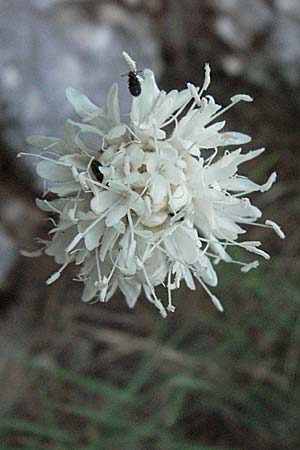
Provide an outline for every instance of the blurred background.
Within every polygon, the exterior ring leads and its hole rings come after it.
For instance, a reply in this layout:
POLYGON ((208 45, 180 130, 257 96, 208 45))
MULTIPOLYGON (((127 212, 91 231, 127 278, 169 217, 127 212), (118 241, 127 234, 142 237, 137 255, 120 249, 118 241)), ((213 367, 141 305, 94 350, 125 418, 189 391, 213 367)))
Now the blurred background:
POLYGON ((0 0, 0 296, 0 340, 0 449, 152 450, 296 450, 300 448, 299 418, 300 414, 300 285, 299 281, 300 155, 299 151, 300 75, 300 0, 128 0, 103 1, 81 0, 0 0), (255 98, 255 103, 239 105, 225 116, 229 128, 253 135, 252 148, 267 147, 268 151, 259 159, 245 164, 244 173, 261 183, 276 169, 279 180, 269 192, 251 198, 263 210, 264 216, 281 224, 288 238, 282 242, 271 230, 251 229, 248 238, 262 240, 272 259, 253 272, 243 274, 234 266, 222 264, 218 267, 220 282, 217 293, 223 302, 225 313, 220 315, 202 291, 193 292, 182 290, 175 296, 176 312, 163 321, 153 306, 141 298, 134 310, 130 312, 119 294, 108 304, 85 305, 80 302, 81 286, 72 281, 74 274, 71 269, 53 285, 47 287, 44 282, 55 269, 52 259, 47 257, 31 259, 20 256, 20 249, 34 249, 34 237, 46 237, 49 225, 42 212, 35 207, 34 199, 41 193, 41 182, 34 173, 34 159, 16 158, 18 151, 28 151, 23 139, 32 134, 62 136, 64 122, 71 113, 63 93, 67 86, 79 88, 97 104, 103 104, 109 87, 116 81, 120 84, 122 111, 127 112, 131 101, 126 78, 119 77, 129 69, 119 55, 124 48, 137 60, 139 70, 148 67, 155 70, 161 89, 183 88, 187 81, 202 84, 204 62, 210 62, 213 77, 210 92, 220 102, 226 104, 233 94, 248 93, 255 98))

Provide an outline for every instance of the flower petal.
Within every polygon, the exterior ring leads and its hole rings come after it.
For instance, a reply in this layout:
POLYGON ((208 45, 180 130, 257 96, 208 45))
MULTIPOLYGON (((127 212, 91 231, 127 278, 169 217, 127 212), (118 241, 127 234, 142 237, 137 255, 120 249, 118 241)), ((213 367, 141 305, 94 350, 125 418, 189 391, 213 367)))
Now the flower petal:
POLYGON ((125 278, 120 277, 118 280, 118 284, 120 289, 124 295, 127 303, 130 308, 134 307, 141 292, 141 283, 139 283, 129 280, 123 279, 125 278))
POLYGON ((73 88, 66 88, 66 97, 69 102, 72 106, 77 114, 84 119, 90 119, 94 117, 99 114, 103 113, 103 109, 100 108, 93 104, 88 98, 88 97, 83 94, 78 90, 73 88))

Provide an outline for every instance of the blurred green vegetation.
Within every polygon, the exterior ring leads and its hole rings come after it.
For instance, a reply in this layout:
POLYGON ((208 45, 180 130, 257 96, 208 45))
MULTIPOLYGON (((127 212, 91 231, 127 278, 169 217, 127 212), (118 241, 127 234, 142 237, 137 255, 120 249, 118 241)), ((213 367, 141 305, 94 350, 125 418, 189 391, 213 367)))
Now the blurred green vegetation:
MULTIPOLYGON (((156 319, 156 330, 147 349, 128 358, 125 376, 92 378, 87 374, 80 374, 58 367, 46 367, 33 360, 18 362, 26 365, 29 377, 33 377, 31 417, 25 420, 17 413, 0 419, 2 449, 21 449, 150 450, 268 450, 299 449, 300 384, 299 373, 300 304, 298 277, 282 260, 276 258, 256 271, 245 275, 229 266, 222 267, 222 280, 219 294, 224 301, 225 313, 221 314, 215 310, 197 294, 191 295, 184 291, 176 300, 178 307, 175 314, 166 320, 156 319)), ((149 338, 135 335, 136 339, 144 340, 149 338)))

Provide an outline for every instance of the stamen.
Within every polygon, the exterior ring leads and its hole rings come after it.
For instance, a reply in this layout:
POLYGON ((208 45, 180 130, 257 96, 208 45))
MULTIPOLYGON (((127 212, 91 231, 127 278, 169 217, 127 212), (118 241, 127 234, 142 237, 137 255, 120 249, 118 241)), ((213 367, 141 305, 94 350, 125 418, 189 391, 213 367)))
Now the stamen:
POLYGON ((209 157, 207 159, 205 162, 205 167, 209 167, 216 156, 218 152, 218 148, 216 148, 218 147, 214 148, 214 150, 213 154, 209 157))
POLYGON ((198 89, 200 88, 196 88, 192 83, 187 83, 187 86, 190 92, 192 97, 194 100, 196 105, 200 107, 202 104, 202 102, 200 97, 198 93, 198 89))
POLYGON ((161 128, 163 128, 171 124, 175 119, 176 118, 181 114, 188 105, 190 103, 191 99, 192 98, 188 98, 188 99, 183 105, 175 114, 170 117, 170 119, 163 123, 160 127, 161 128))
POLYGON ((268 260, 270 259, 270 255, 264 251, 260 249, 256 248, 261 245, 261 242, 259 241, 252 241, 236 242, 230 239, 227 239, 228 243, 227 245, 231 245, 230 244, 238 246, 243 248, 248 251, 259 255, 268 260))
POLYGON ((168 304, 167 308, 169 312, 174 312, 176 308, 174 306, 172 303, 171 280, 171 276, 172 266, 169 270, 168 275, 168 282, 167 286, 168 290, 168 304))
MULTIPOLYGON (((119 252, 114 263, 113 264, 112 270, 111 271, 107 279, 107 284, 109 283, 111 279, 116 268, 117 268, 118 262, 120 258, 121 253, 119 252)), ((111 253, 110 254, 111 256, 111 253)))
POLYGON ((68 166, 65 164, 54 159, 48 158, 39 154, 28 153, 24 152, 19 152, 17 155, 18 158, 24 156, 30 156, 35 157, 39 159, 45 160, 51 162, 51 163, 63 166, 67 168, 70 168, 70 166, 68 166))
POLYGON ((151 299, 153 304, 158 308, 162 317, 165 318, 167 317, 167 313, 164 307, 159 299, 157 298, 153 285, 152 285, 144 265, 142 261, 137 257, 136 258, 136 263, 138 268, 141 269, 144 275, 146 283, 149 288, 152 295, 151 299))
POLYGON ((285 238, 285 235, 281 228, 278 224, 271 220, 266 220, 265 223, 266 225, 271 227, 280 238, 283 239, 285 238))
POLYGON ((205 72, 203 85, 199 94, 199 97, 201 97, 204 91, 206 91, 210 84, 211 80, 210 75, 211 71, 210 67, 208 63, 205 63, 205 72))
POLYGON ((78 180, 84 191, 85 192, 89 192, 91 190, 87 182, 88 181, 90 181, 90 179, 86 177, 85 172, 81 172, 78 176, 78 180))
POLYGON ((64 231, 74 226, 74 223, 66 224, 65 222, 63 225, 59 226, 56 228, 52 228, 48 233, 49 235, 54 234, 61 231, 64 231))
POLYGON ((77 234, 66 249, 66 253, 70 253, 77 245, 85 235, 107 215, 113 209, 120 204, 121 200, 120 200, 111 207, 104 213, 98 218, 83 232, 77 234))
POLYGON ((262 250, 257 248, 253 246, 244 246, 245 249, 250 252, 255 253, 261 256, 267 260, 271 259, 270 258, 270 255, 262 250))
POLYGON ((255 260, 257 261, 250 262, 252 263, 246 264, 243 268, 242 266, 241 271, 245 273, 253 269, 256 269, 259 265, 259 261, 255 260))
POLYGON ((175 123, 174 128, 169 138, 165 139, 165 142, 171 142, 176 136, 176 134, 178 130, 178 121, 177 117, 174 116, 174 119, 175 123))
POLYGON ((128 65, 131 71, 135 72, 136 70, 136 61, 133 60, 127 52, 123 51, 122 53, 122 57, 123 57, 125 61, 128 65))
POLYGON ((59 210, 52 205, 48 200, 44 200, 44 203, 54 212, 58 214, 60 214, 63 212, 59 210))
MULTIPOLYGON (((98 181, 92 179, 88 177, 86 177, 86 173, 84 171, 83 173, 82 182, 87 181, 91 184, 89 185, 94 185, 102 188, 115 193, 120 194, 120 191, 115 190, 109 185, 101 183, 98 181)), ((89 190, 93 190, 91 186, 90 186, 89 190)))
POLYGON ((128 130, 130 134, 131 134, 135 137, 136 141, 130 141, 130 144, 135 142, 137 143, 141 143, 142 141, 133 131, 126 123, 125 126, 127 130, 128 130))
POLYGON ((253 100, 250 96, 246 95, 236 95, 231 98, 231 103, 225 107, 216 112, 215 114, 211 116, 211 118, 207 124, 214 120, 218 117, 226 112, 234 106, 241 101, 244 101, 249 102, 253 100))
POLYGON ((70 257, 72 258, 68 258, 65 264, 63 264, 59 270, 51 275, 46 281, 46 284, 49 285, 56 281, 56 280, 60 278, 62 272, 68 265, 72 260, 74 258, 70 257))
POLYGON ((134 257, 136 247, 137 243, 134 236, 135 234, 134 228, 135 229, 132 219, 132 217, 130 211, 131 210, 128 210, 127 217, 130 230, 131 243, 129 245, 127 255, 127 259, 126 264, 128 265, 130 260, 134 257))
POLYGON ((48 217, 48 218, 43 219, 43 221, 50 221, 53 226, 55 227, 59 226, 58 225, 52 217, 48 217))
POLYGON ((198 276, 195 272, 194 275, 198 280, 204 289, 211 299, 213 303, 220 312, 223 312, 224 310, 224 309, 219 299, 213 294, 212 293, 207 286, 203 281, 200 276, 198 276))
POLYGON ((102 279, 100 266, 99 255, 98 247, 95 249, 96 261, 97 270, 98 274, 99 286, 101 285, 102 279))

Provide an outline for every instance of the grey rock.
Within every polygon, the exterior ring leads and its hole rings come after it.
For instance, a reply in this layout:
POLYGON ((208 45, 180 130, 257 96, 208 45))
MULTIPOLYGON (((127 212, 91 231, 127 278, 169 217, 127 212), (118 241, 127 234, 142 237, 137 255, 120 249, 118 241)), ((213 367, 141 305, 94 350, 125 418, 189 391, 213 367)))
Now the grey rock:
POLYGON ((271 8, 262 0, 215 0, 215 6, 219 13, 217 17, 215 25, 217 33, 226 43, 235 49, 246 49, 250 47, 256 36, 260 33, 272 22, 273 14, 271 8))
POLYGON ((300 22, 288 16, 281 16, 274 22, 274 26, 263 48, 256 52, 250 62, 248 61, 244 68, 244 72, 247 78, 253 82, 262 85, 268 89, 275 89, 280 87, 280 83, 284 82, 291 87, 295 87, 299 85, 300 81, 300 22))
POLYGON ((215 30, 218 35, 228 47, 228 53, 222 57, 223 67, 229 74, 243 76, 248 80, 256 84, 261 85, 268 89, 275 90, 284 82, 289 86, 297 86, 300 82, 300 0, 276 0, 273 5, 265 0, 215 0, 214 4, 216 12, 215 30))
POLYGON ((0 284, 0 288, 5 288, 5 282, 8 274, 14 267, 17 261, 18 257, 18 252, 17 247, 13 239, 9 237, 2 227, 0 227, 0 284))
POLYGON ((299 0, 275 0, 275 5, 277 9, 281 14, 285 14, 296 19, 300 20, 300 4, 299 0))
POLYGON ((278 19, 276 23, 268 44, 268 48, 270 55, 272 54, 274 59, 279 63, 284 64, 292 64, 295 62, 300 62, 300 22, 291 17, 283 16, 278 19))
POLYGON ((65 98, 65 89, 70 86, 81 90, 99 105, 105 104, 108 90, 114 82, 119 82, 121 107, 124 112, 128 111, 131 99, 127 89, 127 80, 119 76, 128 71, 128 67, 121 57, 122 50, 128 51, 137 60, 139 68, 150 67, 157 69, 159 65, 158 48, 146 16, 133 17, 116 6, 99 6, 99 2, 89 1, 78 1, 49 0, 41 2, 36 0, 0 0, 0 43, 0 104, 7 104, 9 113, 13 119, 4 130, 4 137, 11 147, 18 152, 24 150, 24 140, 29 135, 36 134, 53 135, 59 137, 63 135, 63 124, 71 113, 71 109, 65 98))

